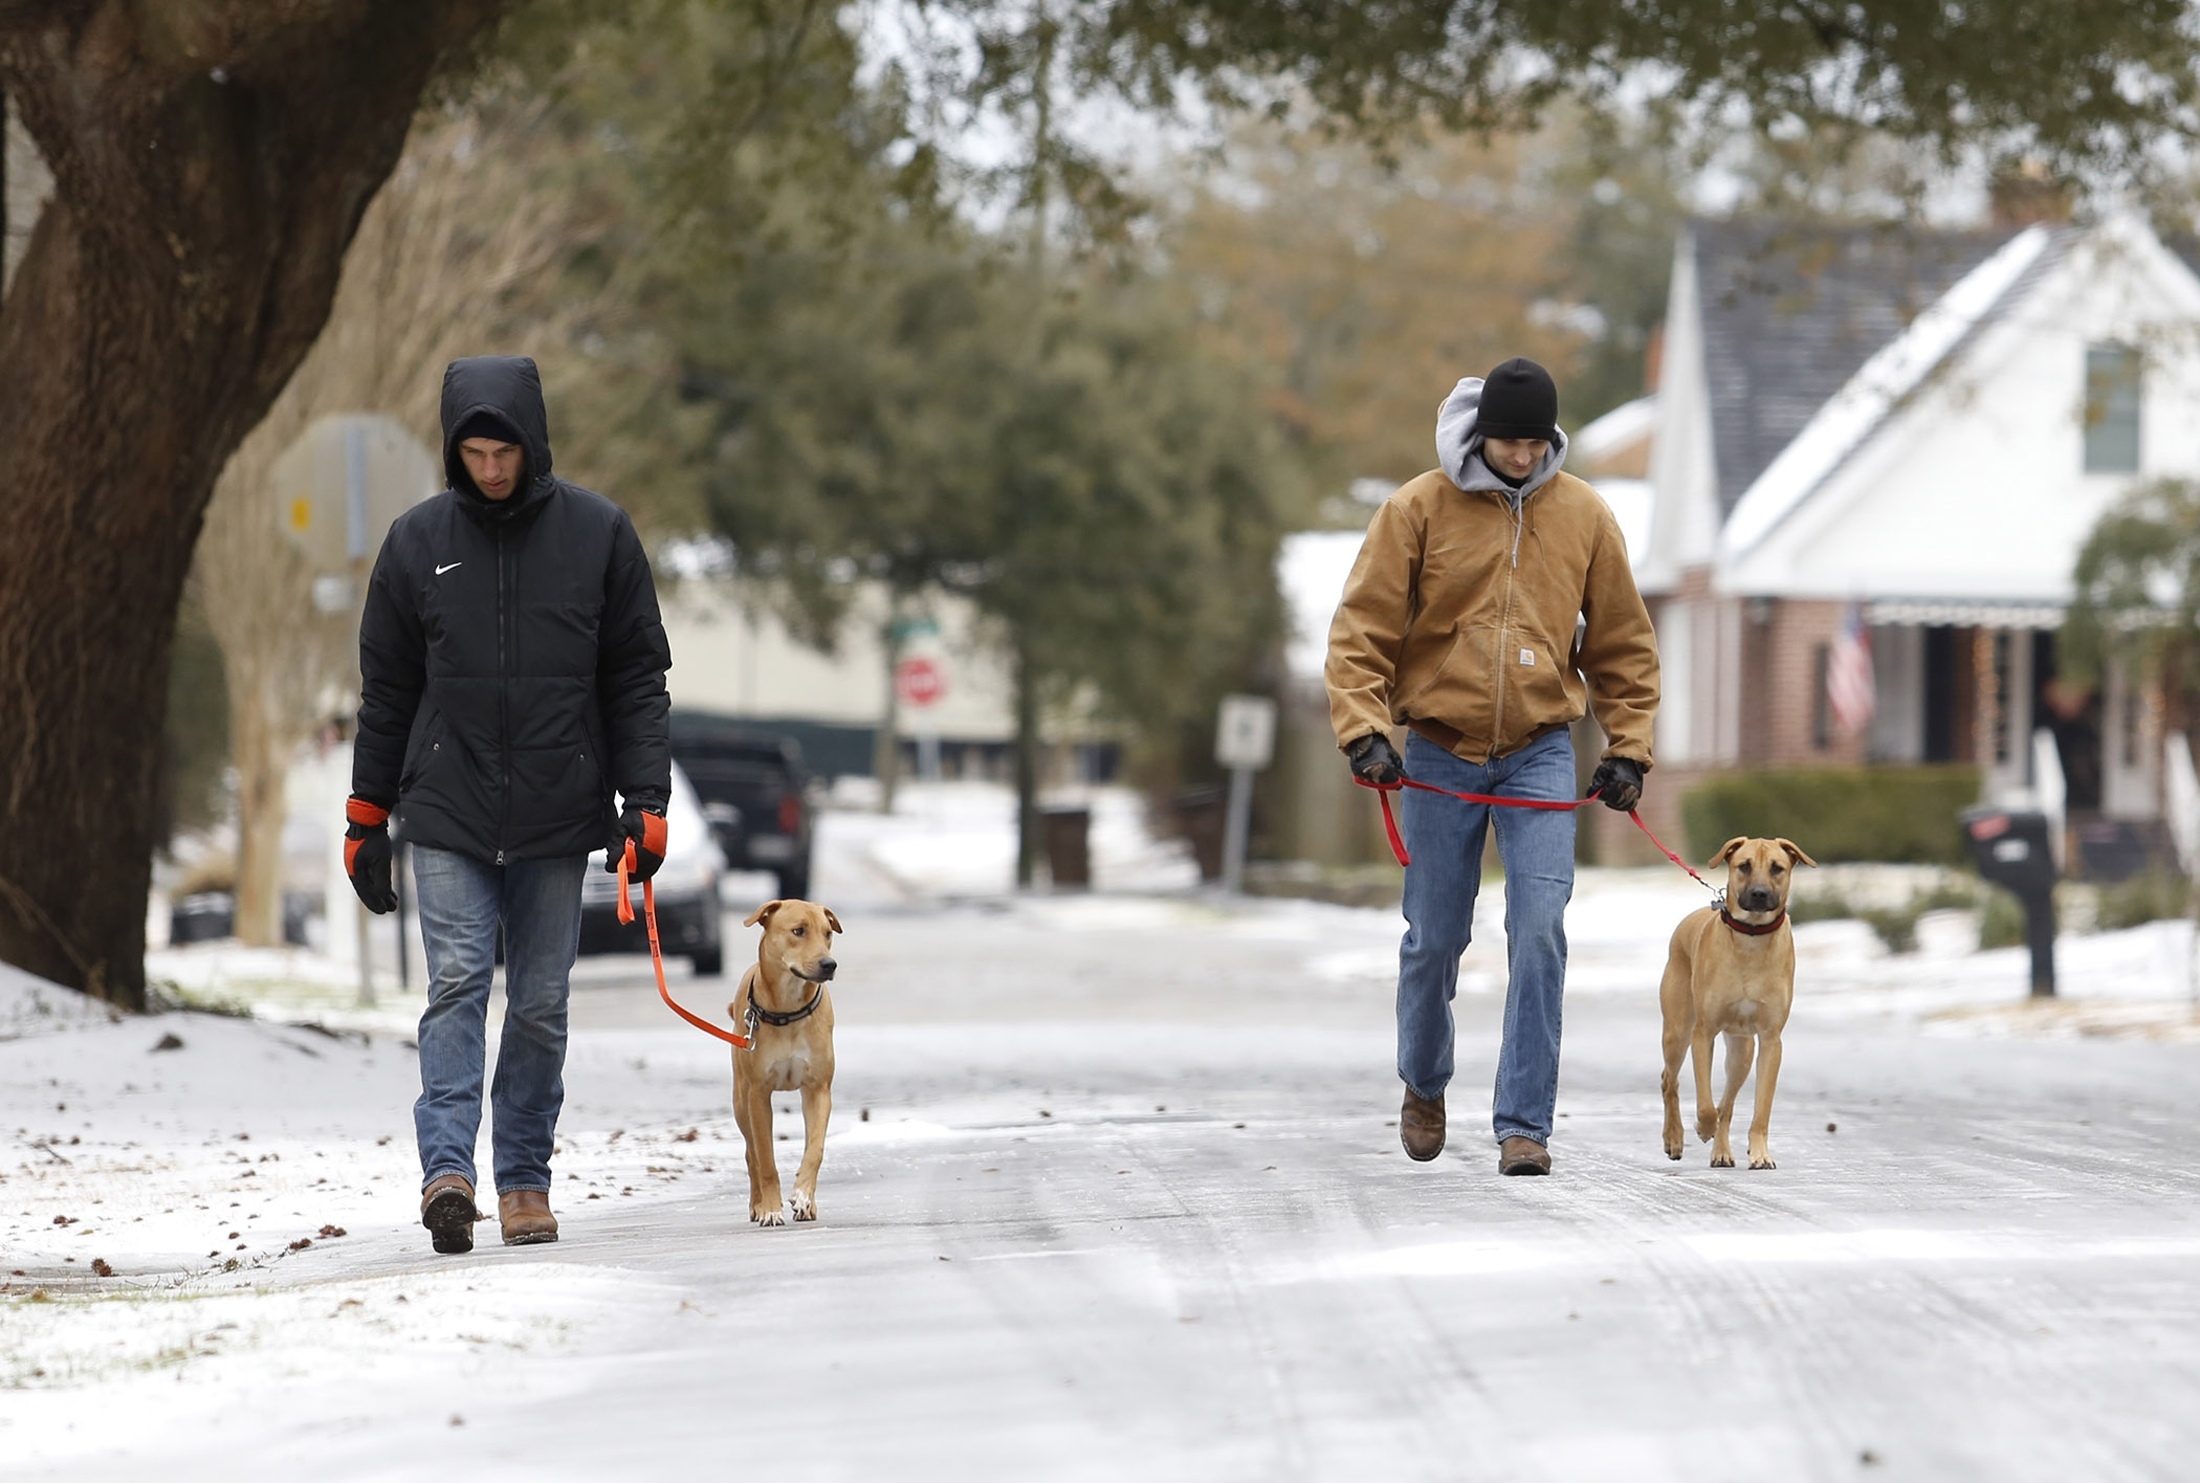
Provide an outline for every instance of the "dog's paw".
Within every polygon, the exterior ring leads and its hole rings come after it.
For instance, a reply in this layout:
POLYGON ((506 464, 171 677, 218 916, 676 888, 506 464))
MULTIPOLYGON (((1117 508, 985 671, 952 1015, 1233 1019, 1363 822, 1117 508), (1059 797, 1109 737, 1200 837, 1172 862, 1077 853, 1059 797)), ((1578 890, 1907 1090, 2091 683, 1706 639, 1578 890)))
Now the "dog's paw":
POLYGON ((1714 1168, 1731 1168, 1735 1166, 1735 1162, 1730 1154, 1714 1154, 1709 1165, 1714 1168))
POLYGON ((1753 1170, 1771 1170, 1777 1168, 1776 1163, 1767 1155, 1760 1157, 1754 1157, 1750 1160, 1749 1167, 1753 1170))
POLYGON ((1664 1151, 1669 1160, 1678 1161, 1684 1157, 1683 1148, 1677 1143, 1670 1143, 1665 1146, 1664 1151))
POLYGON ((766 1227, 783 1227, 788 1223, 786 1212, 778 1207, 767 1210, 752 1210, 752 1223, 766 1227))
POLYGON ((814 1197, 797 1191, 791 1198, 790 1206, 793 1219, 798 1222, 811 1222, 817 1219, 814 1197))
POLYGON ((1700 1141, 1708 1142, 1715 1136, 1717 1123, 1715 1112, 1706 1111, 1698 1114, 1696 1125, 1696 1131, 1700 1141))

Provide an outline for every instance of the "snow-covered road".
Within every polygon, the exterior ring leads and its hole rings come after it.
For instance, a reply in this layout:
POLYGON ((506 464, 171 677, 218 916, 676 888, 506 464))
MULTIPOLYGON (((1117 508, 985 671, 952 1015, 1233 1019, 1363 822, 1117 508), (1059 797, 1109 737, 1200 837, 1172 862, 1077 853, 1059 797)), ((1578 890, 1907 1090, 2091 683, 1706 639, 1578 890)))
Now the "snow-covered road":
MULTIPOLYGON (((0 1041, 0 1118, 17 1145, 0 1159, 0 1474, 47 1478, 430 1477, 1148 1478, 1717 1479, 2174 1479, 2200 1455, 2200 1046, 2133 1038, 1984 1038, 1923 1010, 2004 1014, 2022 985, 2015 955, 1875 960, 1832 924, 1809 930, 1767 1173, 1668 1163, 1657 1149, 1655 976, 1665 926, 1696 901, 1684 879, 1629 873, 1584 882, 1553 1178, 1497 1178, 1486 1113, 1503 966, 1495 930, 1469 953, 1450 1153, 1419 1167, 1397 1149, 1387 996, 1396 921, 1380 911, 1098 896, 916 909, 858 897, 839 947, 840 1080, 816 1227, 751 1228, 722 1050, 669 1021, 629 961, 587 964, 577 997, 554 1246, 435 1258, 412 1222, 411 1053, 389 1032, 366 1043, 256 1022, 178 1015, 0 1041)), ((2113 994, 2161 945, 2133 933, 2072 945, 2065 978, 2113 994)), ((724 984, 684 985, 697 1008, 723 1002, 724 984)))

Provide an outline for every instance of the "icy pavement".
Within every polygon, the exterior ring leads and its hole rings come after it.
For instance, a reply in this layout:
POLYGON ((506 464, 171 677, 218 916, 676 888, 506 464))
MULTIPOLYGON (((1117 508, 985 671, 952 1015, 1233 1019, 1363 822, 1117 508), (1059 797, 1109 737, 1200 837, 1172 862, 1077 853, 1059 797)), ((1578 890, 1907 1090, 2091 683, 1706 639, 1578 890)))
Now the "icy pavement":
MULTIPOLYGON (((758 1471, 792 1479, 1019 1478, 1682 1480, 2187 1478, 2200 1447, 2200 1228, 2200 1046, 2151 1039, 1957 1034, 1978 1017, 2023 1015, 2021 954, 1964 952, 1953 923, 1929 924, 1920 955, 1888 959, 1846 922, 1810 926, 1772 1136, 1777 1171, 1711 1170, 1701 1146, 1673 1165, 1658 1152, 1656 978, 1665 931, 1701 894, 1680 877, 1630 871, 1586 877, 1573 914, 1574 969, 1554 1177, 1501 1181, 1487 1135, 1487 1089, 1504 978, 1494 898, 1465 967, 1451 1151, 1421 1167, 1397 1150, 1388 1009, 1394 918, 1328 906, 1100 896, 909 906, 850 882, 836 991, 841 1072, 815 1227, 751 1228, 722 1049, 669 1021, 631 958, 583 964, 558 1168, 559 1245, 435 1258, 416 1224, 409 1111, 416 1065, 402 1037, 187 1014, 125 1021, 19 1014, 0 1043, 0 1388, 0 1475, 80 1479, 257 1477, 594 1479, 758 1471)), ((2079 1004, 2176 1001, 2183 940, 2161 928, 2065 942, 2064 977, 2079 1004)), ((675 982, 694 1008, 721 1006, 727 982, 675 982)))

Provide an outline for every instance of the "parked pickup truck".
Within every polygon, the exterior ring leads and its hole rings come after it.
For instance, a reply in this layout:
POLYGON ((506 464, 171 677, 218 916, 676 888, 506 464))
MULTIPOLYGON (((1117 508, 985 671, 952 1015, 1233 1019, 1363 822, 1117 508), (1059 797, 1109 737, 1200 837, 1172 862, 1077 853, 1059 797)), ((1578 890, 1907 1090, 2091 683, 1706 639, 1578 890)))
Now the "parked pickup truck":
POLYGON ((812 844, 811 807, 805 791, 806 777, 800 746, 793 739, 725 717, 674 709, 670 719, 672 752, 701 800, 703 815, 731 870, 772 871, 782 898, 805 898, 809 893, 812 844))

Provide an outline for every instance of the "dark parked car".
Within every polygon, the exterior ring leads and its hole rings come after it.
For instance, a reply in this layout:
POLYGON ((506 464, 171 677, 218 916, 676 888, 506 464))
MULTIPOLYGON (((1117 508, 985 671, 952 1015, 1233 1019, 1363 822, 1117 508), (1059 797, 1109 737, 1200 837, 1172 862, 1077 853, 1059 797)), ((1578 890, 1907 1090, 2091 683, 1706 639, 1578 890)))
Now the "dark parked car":
POLYGON ((812 840, 811 815, 801 750, 796 741, 721 716, 675 710, 670 719, 671 750, 702 801, 702 811, 730 869, 768 871, 776 875, 780 897, 805 898, 809 891, 812 840))
MULTIPOLYGON (((671 792, 667 813, 667 853, 654 879, 660 946, 666 957, 689 957, 697 976, 716 976, 723 971, 723 912, 719 888, 723 860, 690 781, 676 762, 671 771, 671 792)), ((646 928, 640 914, 642 891, 635 889, 636 921, 623 925, 617 921, 617 880, 604 867, 604 851, 593 854, 583 884, 580 953, 647 952, 646 928)))

